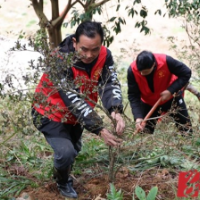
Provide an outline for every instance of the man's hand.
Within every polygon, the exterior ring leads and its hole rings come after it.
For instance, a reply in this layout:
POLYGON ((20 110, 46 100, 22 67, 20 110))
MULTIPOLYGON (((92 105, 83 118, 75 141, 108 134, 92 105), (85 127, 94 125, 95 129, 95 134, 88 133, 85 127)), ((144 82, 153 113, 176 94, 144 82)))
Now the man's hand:
POLYGON ((162 101, 166 101, 170 99, 172 95, 170 91, 168 90, 164 90, 161 94, 160 92, 161 100, 162 101))
POLYGON ((125 125, 125 123, 120 113, 118 113, 112 112, 111 115, 113 119, 115 119, 117 124, 116 125, 116 131, 118 135, 122 135, 124 131, 125 125))
POLYGON ((136 121, 136 128, 137 132, 143 131, 145 126, 145 123, 142 123, 143 119, 141 118, 137 118, 136 121))
POLYGON ((119 147, 121 144, 123 140, 119 138, 117 138, 113 135, 106 129, 105 128, 100 131, 100 135, 103 139, 106 145, 117 147, 119 147))

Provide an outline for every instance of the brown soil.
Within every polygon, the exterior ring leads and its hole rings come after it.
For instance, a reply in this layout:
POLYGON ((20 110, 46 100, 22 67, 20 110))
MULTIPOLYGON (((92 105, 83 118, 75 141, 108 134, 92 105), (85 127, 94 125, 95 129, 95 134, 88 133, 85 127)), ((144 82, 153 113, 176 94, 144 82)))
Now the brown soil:
MULTIPOLYGON (((153 169, 147 170, 143 172, 138 172, 132 175, 127 168, 122 168, 117 174, 115 183, 114 184, 116 189, 123 191, 123 200, 131 200, 136 186, 138 185, 143 188, 146 193, 146 195, 153 186, 158 186, 158 191, 157 198, 164 200, 171 200, 175 198, 177 177, 166 169, 153 169)), ((109 183, 107 175, 103 174, 97 177, 92 177, 86 174, 83 174, 79 177, 75 177, 74 187, 78 194, 78 200, 106 200, 106 195, 110 190, 109 183)), ((29 187, 22 192, 29 195, 31 200, 64 200, 65 198, 60 195, 55 183, 52 180, 51 182, 45 183, 39 187, 35 189, 29 187)))

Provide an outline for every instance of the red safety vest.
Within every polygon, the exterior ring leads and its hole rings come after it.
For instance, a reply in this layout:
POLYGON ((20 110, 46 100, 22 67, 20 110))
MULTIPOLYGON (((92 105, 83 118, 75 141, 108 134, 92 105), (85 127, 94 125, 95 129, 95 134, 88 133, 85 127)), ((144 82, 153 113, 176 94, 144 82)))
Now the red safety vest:
MULTIPOLYGON (((35 102, 34 100, 33 107, 34 107, 36 111, 54 121, 67 123, 68 124, 76 124, 77 120, 74 115, 70 112, 64 103, 57 90, 53 85, 53 84, 48 78, 48 74, 44 73, 35 91, 35 102), (46 97, 46 100, 44 101, 44 97, 46 97), (45 103, 40 103, 43 101, 45 103)), ((80 70, 74 67, 72 67, 73 75, 75 82, 79 87, 80 88, 80 92, 87 95, 87 97, 85 100, 92 108, 96 105, 87 99, 89 98, 96 103, 98 99, 98 95, 96 89, 97 89, 98 81, 105 63, 107 54, 107 50, 106 47, 102 46, 97 61, 92 69, 90 78, 86 71, 80 70)))
MULTIPOLYGON (((154 92, 152 92, 148 85, 148 83, 146 77, 141 75, 140 71, 138 70, 136 65, 136 61, 134 61, 131 65, 132 70, 134 74, 135 78, 140 90, 141 94, 141 99, 143 102, 148 104, 152 106, 155 104, 160 97, 160 93, 167 89, 177 78, 176 76, 169 71, 166 60, 166 55, 162 54, 154 54, 157 64, 157 68, 154 73, 153 83, 154 85, 154 92)), ((160 104, 163 104, 167 101, 164 101, 160 104)))

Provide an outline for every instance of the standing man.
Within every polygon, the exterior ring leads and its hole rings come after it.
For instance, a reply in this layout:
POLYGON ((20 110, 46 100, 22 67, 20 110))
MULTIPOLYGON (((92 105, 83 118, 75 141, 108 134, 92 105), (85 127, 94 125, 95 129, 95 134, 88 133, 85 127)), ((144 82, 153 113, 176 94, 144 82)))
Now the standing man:
POLYGON ((185 102, 183 98, 181 89, 187 84, 191 76, 191 70, 184 64, 167 55, 161 54, 154 54, 148 51, 142 51, 137 57, 135 61, 129 66, 127 78, 128 80, 128 97, 132 111, 136 124, 136 131, 143 131, 152 134, 154 130, 157 120, 150 120, 146 122, 146 126, 142 123, 141 123, 156 102, 161 98, 161 103, 151 116, 152 118, 155 117, 160 116, 161 112, 167 112, 172 106, 172 102, 176 109, 176 113, 173 113, 172 115, 180 132, 184 133, 187 132, 192 133, 191 124, 185 102), (173 98, 174 93, 177 95, 173 98))
POLYGON ((97 101, 99 93, 103 106, 116 122, 116 134, 122 135, 125 125, 124 121, 121 115, 123 109, 121 92, 121 88, 115 71, 113 65, 113 59, 110 50, 103 46, 104 35, 101 23, 89 21, 85 21, 79 25, 74 35, 69 36, 60 44, 58 52, 53 53, 61 59, 55 63, 57 72, 53 70, 44 73, 36 89, 32 113, 33 117, 33 121, 38 130, 43 133, 47 141, 51 146, 54 152, 54 176, 56 180, 58 188, 63 196, 73 198, 77 198, 77 194, 72 185, 72 179, 69 175, 71 170, 72 165, 78 153, 81 149, 81 137, 84 128, 93 133, 100 136, 107 145, 117 147, 121 144, 122 140, 113 135, 111 132, 104 127, 102 119, 93 109, 97 101), (73 54, 73 65, 69 67, 63 64, 63 56, 73 54))

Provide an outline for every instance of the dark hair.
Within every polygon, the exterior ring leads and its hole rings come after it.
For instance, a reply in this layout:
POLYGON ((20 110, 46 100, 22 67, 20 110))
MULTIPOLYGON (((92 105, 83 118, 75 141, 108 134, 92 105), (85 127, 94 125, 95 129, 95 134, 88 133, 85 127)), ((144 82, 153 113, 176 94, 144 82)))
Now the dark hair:
POLYGON ((145 69, 150 69, 154 63, 155 62, 155 58, 152 52, 148 51, 143 51, 139 53, 136 59, 136 62, 137 68, 140 72, 141 71, 145 69))
POLYGON ((104 34, 103 29, 100 22, 89 21, 85 21, 81 23, 78 27, 75 33, 76 42, 79 42, 79 39, 81 35, 84 35, 90 38, 94 38, 96 34, 99 34, 101 38, 101 43, 103 43, 104 38, 104 34))

